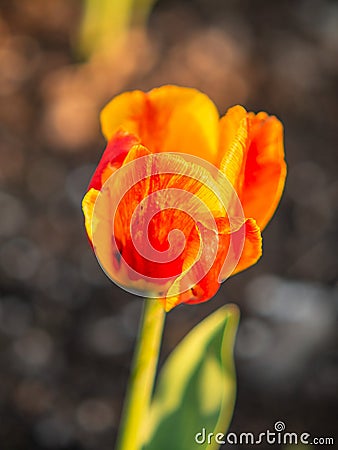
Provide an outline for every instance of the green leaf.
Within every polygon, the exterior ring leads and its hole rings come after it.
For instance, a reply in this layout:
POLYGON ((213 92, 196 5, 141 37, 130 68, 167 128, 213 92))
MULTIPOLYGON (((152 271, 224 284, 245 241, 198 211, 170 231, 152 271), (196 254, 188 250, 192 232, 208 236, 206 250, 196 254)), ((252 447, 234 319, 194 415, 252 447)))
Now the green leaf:
MULTIPOLYGON (((220 447, 215 440, 215 434, 220 433, 225 433, 229 425, 232 415, 235 401, 236 385, 233 357, 233 346, 239 318, 238 308, 234 305, 226 305, 209 316, 200 323, 181 341, 168 358, 160 374, 148 416, 145 421, 143 441, 143 450, 191 450, 216 449, 220 447), (204 427, 206 434, 205 442, 199 445, 195 439, 196 434, 202 432, 204 427), (208 433, 215 433, 208 443, 208 433)), ((201 442, 204 436, 199 435, 201 442)))

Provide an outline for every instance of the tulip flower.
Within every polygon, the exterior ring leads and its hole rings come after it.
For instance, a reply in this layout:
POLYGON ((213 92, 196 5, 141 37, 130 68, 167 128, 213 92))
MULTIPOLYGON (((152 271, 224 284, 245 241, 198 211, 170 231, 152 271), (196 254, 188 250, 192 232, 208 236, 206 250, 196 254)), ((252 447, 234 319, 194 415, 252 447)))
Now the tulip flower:
POLYGON ((217 291, 221 282, 229 276, 244 270, 256 263, 262 254, 262 232, 275 212, 283 191, 286 174, 281 121, 263 111, 257 114, 247 111, 241 106, 231 107, 221 119, 216 108, 206 95, 194 89, 174 86, 162 86, 147 93, 136 91, 124 93, 114 98, 101 112, 102 131, 108 143, 91 180, 82 204, 88 238, 103 269, 112 280, 129 291, 149 297, 145 304, 117 446, 118 450, 139 450, 142 446, 142 430, 144 417, 148 414, 166 311, 181 303, 199 303, 210 299, 217 291))
POLYGON ((233 106, 221 119, 213 102, 204 94, 194 89, 175 86, 163 86, 146 93, 139 91, 126 92, 114 98, 101 112, 102 131, 108 143, 90 183, 83 204, 87 234, 106 273, 123 287, 145 296, 162 297, 166 311, 180 303, 199 303, 210 299, 217 291, 222 280, 255 264, 262 254, 262 232, 274 213, 283 191, 286 173, 281 122, 275 117, 263 112, 256 114, 247 111, 241 106, 233 106), (202 202, 214 220, 213 225, 207 224, 190 210, 184 211, 190 200, 184 197, 179 208, 169 204, 168 197, 172 189, 190 194, 202 202), (228 183, 233 190, 233 195, 242 208, 237 214, 237 226, 233 226, 229 212, 230 193, 222 205, 217 196, 228 183), (154 211, 150 201, 143 204, 143 211, 133 223, 133 214, 142 201, 159 191, 167 193, 156 201, 158 210, 154 211), (170 254, 169 235, 173 228, 181 231, 186 244, 172 238, 170 254), (231 239, 237 238, 237 254, 224 264, 230 250, 231 239), (114 187, 106 188, 110 177, 125 167, 114 187), (115 210, 114 223, 108 206, 117 196, 121 197, 115 210), (135 180, 136 171, 138 183, 129 183, 123 192, 118 191, 128 178, 135 180), (148 224, 144 220, 145 210, 152 214, 148 224), (157 260, 155 255, 162 252, 168 259, 157 260), (105 186, 106 190, 105 199, 97 201, 105 186), (153 168, 155 164, 162 166, 155 173, 153 168), (201 241, 204 241, 204 253, 200 251, 201 241), (192 273, 183 277, 189 267, 192 273), (209 167, 216 167, 216 176, 209 167), (204 166, 198 163, 199 159, 205 161, 204 166), (153 155, 162 155, 161 161, 153 155), (129 164, 136 161, 137 167, 129 164))

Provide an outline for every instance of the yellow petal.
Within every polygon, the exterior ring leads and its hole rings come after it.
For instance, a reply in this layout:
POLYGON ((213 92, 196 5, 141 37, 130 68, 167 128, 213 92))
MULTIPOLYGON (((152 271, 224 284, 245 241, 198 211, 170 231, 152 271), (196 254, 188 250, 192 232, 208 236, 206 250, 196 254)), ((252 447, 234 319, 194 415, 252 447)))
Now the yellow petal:
POLYGON ((245 154, 247 142, 247 111, 242 107, 238 105, 229 109, 224 117, 220 121, 219 159, 221 157, 219 165, 220 169, 225 175, 234 187, 236 188, 239 175, 241 171, 245 154))
POLYGON ((89 239, 93 244, 93 233, 92 226, 93 212, 96 200, 99 194, 99 191, 93 188, 91 188, 85 195, 82 202, 82 209, 84 214, 85 220, 85 225, 86 231, 89 239))

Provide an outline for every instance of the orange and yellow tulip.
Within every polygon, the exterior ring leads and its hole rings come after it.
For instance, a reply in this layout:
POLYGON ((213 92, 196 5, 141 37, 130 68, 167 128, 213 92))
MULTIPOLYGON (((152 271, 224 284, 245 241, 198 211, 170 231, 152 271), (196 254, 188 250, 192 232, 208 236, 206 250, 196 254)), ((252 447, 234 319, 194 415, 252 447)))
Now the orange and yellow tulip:
MULTIPOLYGON (((216 224, 217 248, 210 245, 208 249, 213 258, 212 267, 194 284, 172 296, 164 289, 163 297, 167 311, 180 303, 198 303, 210 299, 218 290, 222 276, 222 267, 229 248, 229 240, 232 234, 242 229, 244 239, 241 254, 232 273, 237 273, 256 263, 262 253, 262 242, 261 233, 273 215, 282 195, 286 174, 286 165, 284 160, 283 129, 281 122, 275 117, 263 112, 256 114, 247 111, 241 106, 233 106, 221 119, 213 102, 204 94, 194 89, 169 85, 156 88, 147 93, 140 91, 126 92, 114 98, 101 112, 102 131, 108 142, 107 146, 93 176, 83 201, 83 209, 88 237, 95 249, 95 239, 93 235, 94 211, 95 204, 106 182, 116 171, 145 156, 163 153, 172 161, 177 169, 176 173, 151 173, 145 165, 140 164, 138 170, 145 172, 138 177, 140 181, 124 194, 116 209, 114 224, 108 227, 108 237, 104 246, 109 272, 122 270, 119 265, 121 256, 134 271, 124 273, 126 280, 141 286, 141 290, 147 290, 147 283, 139 284, 138 274, 158 278, 160 284, 163 277, 179 278, 193 260, 198 259, 200 240, 212 234, 208 227, 198 227, 191 216, 181 209, 177 210, 159 205, 157 214, 152 217, 147 230, 151 244, 158 252, 168 251, 168 234, 178 223, 187 244, 179 255, 168 260, 167 264, 160 264, 137 251, 130 226, 134 211, 144 198, 161 189, 175 188, 189 192, 203 201, 211 212, 216 224), (242 206, 244 218, 236 231, 230 227, 227 212, 208 191, 221 189, 220 180, 207 170, 177 156, 177 152, 182 155, 201 158, 221 172, 236 192, 242 206), (112 235, 117 243, 114 252, 109 243, 112 235)), ((109 224, 110 219, 106 203, 95 222, 101 219, 109 224)), ((123 176, 129 177, 128 170, 123 176)))

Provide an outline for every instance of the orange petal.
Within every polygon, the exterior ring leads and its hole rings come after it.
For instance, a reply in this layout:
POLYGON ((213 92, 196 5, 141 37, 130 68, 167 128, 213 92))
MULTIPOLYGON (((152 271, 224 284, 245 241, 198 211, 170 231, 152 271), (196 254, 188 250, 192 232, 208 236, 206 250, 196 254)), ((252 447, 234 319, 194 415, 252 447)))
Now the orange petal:
POLYGON ((194 89, 168 85, 154 89, 147 93, 136 91, 124 93, 114 98, 101 112, 101 122, 103 134, 109 140, 120 126, 129 133, 137 135, 140 139, 142 144, 152 152, 179 152, 191 154, 202 157, 210 162, 216 162, 218 150, 218 125, 219 115, 214 103, 204 94, 194 89))
POLYGON ((216 293, 223 277, 221 271, 225 271, 227 278, 229 275, 229 270, 233 270, 230 276, 247 268, 256 263, 262 254, 261 237, 260 230, 253 219, 246 219, 245 223, 234 233, 230 235, 228 225, 225 225, 224 229, 220 231, 220 245, 215 263, 207 275, 195 286, 193 291, 194 295, 190 300, 185 300, 186 303, 198 303, 206 301, 216 293), (228 254, 231 250, 230 245, 230 238, 232 239, 232 243, 236 242, 236 234, 244 232, 245 240, 240 259, 235 268, 234 265, 237 258, 236 254, 231 255, 228 259, 228 264, 232 267, 223 267, 224 261, 228 254), (245 226, 245 230, 241 229, 245 226))
POLYGON ((133 146, 138 144, 139 140, 135 136, 119 130, 109 141, 91 180, 88 189, 93 188, 97 190, 101 189, 104 183, 115 170, 121 166, 128 153, 133 146))
POLYGON ((286 165, 284 160, 283 129, 281 122, 275 117, 262 112, 258 114, 247 113, 246 120, 244 114, 245 109, 238 106, 230 109, 221 121, 220 142, 221 153, 224 155, 220 163, 220 167, 232 183, 237 191, 244 210, 245 216, 254 218, 262 231, 274 213, 283 192, 286 174, 286 165))
MULTIPOLYGON (((199 238, 207 249, 207 258, 213 259, 213 263, 208 271, 205 271, 205 260, 196 262, 190 273, 191 278, 199 279, 199 283, 193 283, 190 289, 184 291, 177 295, 173 295, 173 292, 182 290, 180 284, 182 277, 178 277, 174 284, 169 290, 166 298, 162 299, 165 310, 168 312, 174 307, 182 303, 187 303, 191 304, 205 302, 214 296, 220 287, 219 274, 226 255, 229 244, 229 234, 220 232, 218 236, 219 240, 218 246, 212 246, 208 245, 212 240, 214 231, 202 226, 199 230, 199 238)), ((216 220, 217 228, 221 222, 223 224, 223 218, 216 220)))
MULTIPOLYGON (((222 277, 222 268, 224 271, 225 277, 229 276, 229 271, 233 270, 231 276, 249 267, 257 262, 262 253, 262 241, 259 228, 254 219, 246 219, 244 223, 231 236, 228 219, 224 218, 216 220, 219 230, 219 245, 214 263, 206 275, 192 288, 176 296, 169 296, 163 300, 166 311, 168 311, 179 304, 184 303, 194 304, 204 302, 208 300, 215 295, 219 288, 222 277), (237 264, 237 250, 227 259, 228 263, 228 267, 223 267, 224 262, 230 250, 230 238, 233 245, 237 242, 235 234, 244 233, 245 240, 241 255, 237 264)), ((205 230, 204 242, 208 242, 207 237, 208 230, 205 230)))
POLYGON ((195 260, 200 259, 200 229, 205 229, 210 235, 202 237, 205 241, 203 257, 200 270, 214 257, 217 250, 217 227, 215 217, 222 217, 225 213, 224 207, 215 193, 219 188, 209 172, 204 168, 185 160, 180 156, 169 153, 158 155, 150 154, 147 149, 140 145, 135 145, 130 150, 120 170, 104 186, 96 203, 94 215, 94 247, 102 267, 111 278, 119 284, 139 292, 166 292, 175 279, 190 268, 195 260), (158 260, 152 256, 167 253, 168 257, 158 260), (174 230, 180 230, 181 234, 177 237, 169 234, 174 230), (150 157, 143 160, 142 156, 150 157), (152 194, 158 195, 155 199, 152 194))
POLYGON ((247 151, 246 162, 243 175, 241 190, 239 194, 246 216, 254 218, 262 231, 276 210, 284 188, 286 174, 286 164, 284 160, 283 127, 280 121, 275 116, 268 116, 264 113, 255 114, 249 113, 248 117, 249 139, 249 146, 247 151))
POLYGON ((233 275, 246 269, 253 265, 258 261, 262 254, 262 239, 260 230, 254 219, 247 219, 245 223, 245 240, 244 245, 240 259, 233 273, 233 275))

